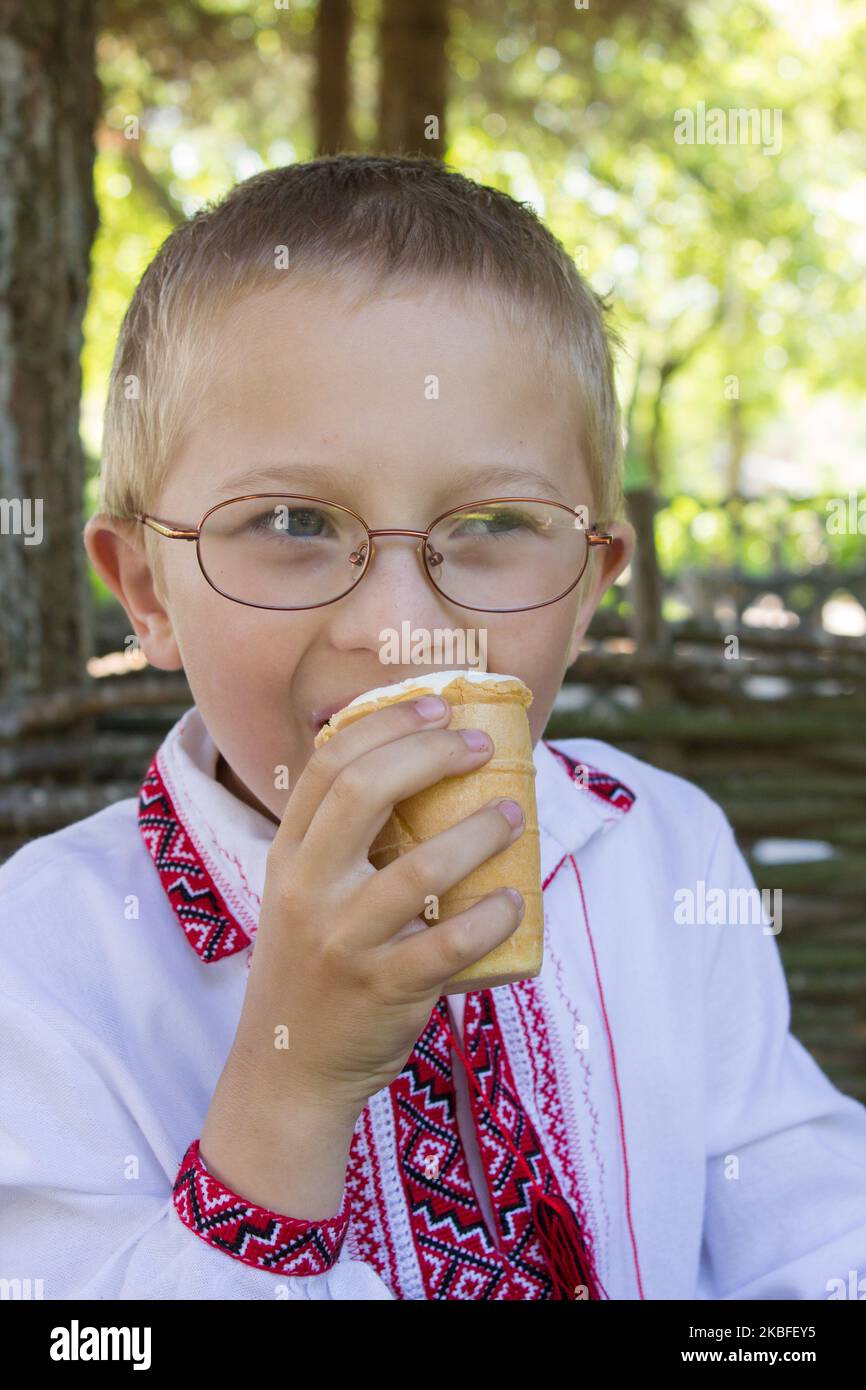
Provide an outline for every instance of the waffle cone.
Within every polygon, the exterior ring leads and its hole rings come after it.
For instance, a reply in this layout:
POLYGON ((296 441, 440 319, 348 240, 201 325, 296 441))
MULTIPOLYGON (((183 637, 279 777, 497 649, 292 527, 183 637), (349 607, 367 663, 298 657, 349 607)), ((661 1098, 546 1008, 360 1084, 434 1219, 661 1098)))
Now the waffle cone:
MULTIPOLYGON (((544 916, 540 877, 540 856, 531 733, 526 711, 533 697, 521 680, 470 682, 457 678, 438 693, 453 706, 448 729, 480 728, 487 732, 494 744, 494 755, 477 771, 446 778, 397 804, 371 847, 369 859, 379 869, 473 813, 494 797, 508 797, 516 801, 524 811, 525 829, 517 841, 470 872, 465 878, 439 896, 439 922, 470 908, 480 898, 503 887, 515 887, 525 900, 525 913, 516 931, 501 945, 447 981, 442 992, 448 994, 493 987, 538 975, 542 965, 544 916)), ((357 718, 402 699, 415 699, 425 692, 421 680, 413 689, 341 710, 317 735, 317 745, 357 718)))

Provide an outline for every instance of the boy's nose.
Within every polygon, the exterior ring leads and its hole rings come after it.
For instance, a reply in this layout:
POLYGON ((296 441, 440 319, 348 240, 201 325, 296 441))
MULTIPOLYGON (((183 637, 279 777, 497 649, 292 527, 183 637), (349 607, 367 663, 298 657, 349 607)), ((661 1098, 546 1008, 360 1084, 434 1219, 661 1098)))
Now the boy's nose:
POLYGON ((441 563, 441 556, 436 553, 435 548, 431 547, 426 540, 427 532, 419 530, 394 528, 381 528, 370 532, 372 553, 376 553, 376 542, 378 537, 405 537, 415 541, 414 549, 423 570, 426 575, 426 568, 424 564, 424 555, 426 551, 432 564, 441 563))
POLYGON ((433 586, 427 574, 420 549, 424 532, 382 534, 380 530, 374 535, 366 571, 352 590, 329 609, 334 619, 367 628, 377 635, 383 628, 396 627, 407 618, 415 625, 441 625, 443 614, 454 613, 456 624, 471 621, 468 612, 450 604, 433 586))
POLYGON ((360 596, 364 589, 391 589, 395 586, 411 593, 429 596, 431 600, 440 597, 429 580, 423 558, 424 532, 412 532, 406 533, 390 530, 371 533, 371 551, 366 570, 354 593, 360 596))

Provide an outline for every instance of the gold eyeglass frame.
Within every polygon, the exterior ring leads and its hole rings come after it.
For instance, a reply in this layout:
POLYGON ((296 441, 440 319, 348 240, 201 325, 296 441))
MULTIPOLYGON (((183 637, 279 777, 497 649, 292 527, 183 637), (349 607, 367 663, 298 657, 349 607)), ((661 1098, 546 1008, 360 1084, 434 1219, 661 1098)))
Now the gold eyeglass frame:
MULTIPOLYGON (((591 545, 611 545, 614 538, 610 533, 597 531, 595 524, 583 529, 587 540, 584 562, 578 575, 569 586, 554 598, 538 604, 521 606, 516 608, 494 609, 459 603, 451 598, 436 582, 428 568, 426 544, 433 529, 448 516, 492 503, 515 502, 539 502, 565 511, 575 518, 579 516, 578 510, 556 500, 533 497, 500 497, 483 499, 451 508, 439 515, 425 531, 398 528, 370 529, 362 517, 351 508, 324 498, 297 494, 267 493, 245 495, 224 500, 208 508, 195 529, 170 527, 150 514, 134 513, 135 519, 146 525, 165 538, 195 542, 198 565, 205 580, 217 593, 231 601, 254 607, 276 611, 307 611, 336 602, 357 587, 369 568, 375 553, 374 536, 400 535, 420 538, 417 550, 423 571, 433 588, 454 606, 482 612, 501 613, 527 611, 548 606, 564 597, 576 587, 586 570, 591 545), (360 572, 343 592, 332 599, 309 605, 270 605, 253 603, 225 593, 209 576, 202 561, 200 543, 202 529, 208 517, 221 508, 241 501, 274 499, 316 502, 346 512, 358 521, 369 539, 360 572)), ((350 563, 359 562, 350 555, 350 563)), ((362 545, 353 555, 358 556, 362 545)))

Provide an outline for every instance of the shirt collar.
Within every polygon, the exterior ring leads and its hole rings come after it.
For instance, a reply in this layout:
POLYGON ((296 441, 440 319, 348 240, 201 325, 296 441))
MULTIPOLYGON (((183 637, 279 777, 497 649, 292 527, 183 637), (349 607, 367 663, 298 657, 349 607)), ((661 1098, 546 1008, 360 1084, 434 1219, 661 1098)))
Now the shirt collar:
MULTIPOLYGON (((255 936, 265 879, 267 854, 276 831, 274 822, 240 800, 216 779, 218 750, 195 705, 171 729, 153 759, 140 789, 138 818, 141 835, 156 868, 160 881, 189 943, 203 962, 213 962, 249 947, 255 936)), ((581 762, 553 744, 540 739, 533 751, 536 779, 542 884, 546 883, 566 855, 576 853, 599 831, 608 831, 622 821, 636 800, 634 792, 595 766, 581 762)))
POLYGON ((577 853, 597 832, 609 832, 624 819, 636 801, 636 794, 618 779, 595 766, 575 758, 551 742, 540 739, 533 752, 536 774, 536 794, 540 835, 541 876, 543 885, 565 855, 577 853))

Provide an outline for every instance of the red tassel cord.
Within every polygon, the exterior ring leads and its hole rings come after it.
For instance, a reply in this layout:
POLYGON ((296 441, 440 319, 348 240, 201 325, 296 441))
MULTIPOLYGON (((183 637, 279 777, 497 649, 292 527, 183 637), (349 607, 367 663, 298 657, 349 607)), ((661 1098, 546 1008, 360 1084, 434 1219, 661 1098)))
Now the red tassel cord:
POLYGON ((552 1194, 545 1194, 536 1186, 533 1195, 533 1220, 553 1284, 553 1298, 567 1301, 602 1300, 603 1293, 590 1255, 585 1246, 578 1222, 572 1209, 563 1197, 552 1194))
POLYGON ((475 1073, 446 1023, 434 1010, 437 1023, 445 1030, 451 1045, 463 1064, 467 1075, 506 1143, 527 1172, 532 1188, 532 1216, 538 1241, 543 1253, 552 1284, 554 1299, 570 1301, 600 1301, 608 1297, 595 1268, 592 1253, 587 1244, 576 1215, 564 1197, 553 1193, 545 1193, 538 1184, 526 1160, 499 1125, 475 1073))

